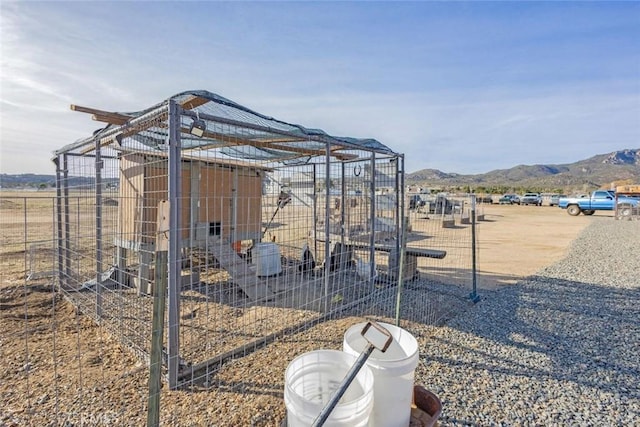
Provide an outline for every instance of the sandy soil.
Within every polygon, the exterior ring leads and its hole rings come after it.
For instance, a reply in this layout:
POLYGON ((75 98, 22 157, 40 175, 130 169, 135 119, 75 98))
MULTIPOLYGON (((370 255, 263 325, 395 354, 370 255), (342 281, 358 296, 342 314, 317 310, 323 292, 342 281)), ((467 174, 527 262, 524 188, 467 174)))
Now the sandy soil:
MULTIPOLYGON (((569 248, 571 241, 591 222, 591 218, 583 215, 572 217, 560 208, 547 206, 486 205, 480 208, 485 215, 485 221, 479 222, 478 233, 478 262, 480 274, 479 287, 491 289, 506 284, 511 284, 522 278, 533 274, 540 269, 561 259, 569 248)), ((595 217, 608 216, 613 218, 612 212, 596 212, 595 217)))
MULTIPOLYGON (((0 425, 12 426, 77 425, 114 425, 139 426, 145 424, 148 389, 146 367, 124 349, 104 330, 53 293, 46 279, 25 282, 25 272, 14 265, 3 272, 0 288, 0 425)), ((343 332, 360 318, 347 318, 324 323, 293 336, 281 339, 248 356, 228 363, 210 377, 209 384, 188 390, 169 391, 164 388, 162 394, 161 425, 277 426, 286 414, 282 396, 284 371, 290 360, 301 353, 320 348, 340 348, 343 332)), ((584 216, 572 217, 558 208, 490 205, 478 209, 485 217, 478 227, 480 288, 491 288, 508 285, 562 258, 570 243, 592 219, 584 216)), ((428 346, 431 326, 407 323, 402 325, 417 336, 421 346, 428 346)), ((18 261, 21 257, 18 253, 2 260, 18 261)))

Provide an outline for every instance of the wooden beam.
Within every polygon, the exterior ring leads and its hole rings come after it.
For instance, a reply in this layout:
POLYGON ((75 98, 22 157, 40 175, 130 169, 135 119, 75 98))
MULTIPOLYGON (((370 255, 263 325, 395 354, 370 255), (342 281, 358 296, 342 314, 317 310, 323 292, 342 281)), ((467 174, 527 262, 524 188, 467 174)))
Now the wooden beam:
POLYGON ((190 110, 202 105, 203 105, 210 101, 209 99, 197 96, 192 97, 186 100, 181 103, 181 107, 187 110, 190 110))
MULTIPOLYGON (((269 142, 265 142, 262 140, 252 140, 205 130, 203 137, 216 139, 221 141, 223 144, 209 144, 196 148, 205 149, 213 147, 246 145, 258 148, 267 148, 280 150, 298 154, 301 154, 313 156, 322 156, 327 154, 324 150, 316 150, 299 147, 278 144, 269 142)), ((332 155, 341 160, 351 160, 357 158, 357 156, 349 154, 341 154, 335 153, 332 155)), ((190 133, 188 128, 181 128, 181 133, 189 134, 190 133)))
POLYGON ((88 107, 78 106, 80 105, 71 104, 69 108, 73 111, 81 112, 91 114, 107 115, 114 114, 118 114, 116 113, 110 112, 103 110, 96 109, 88 107))
POLYGON ((118 125, 122 125, 128 122, 132 117, 122 115, 114 113, 106 114, 94 114, 91 118, 95 121, 105 122, 111 124, 118 125))
POLYGON ((92 114, 92 119, 96 121, 106 122, 107 123, 121 125, 129 121, 132 117, 117 113, 82 106, 71 104, 70 109, 74 111, 92 114))
MULTIPOLYGON (((69 108, 73 111, 81 112, 96 115, 94 116, 98 117, 93 120, 104 121, 103 119, 109 117, 125 118, 128 120, 132 118, 132 117, 113 112, 111 112, 94 108, 71 104, 69 108)), ((181 107, 188 110, 195 108, 204 104, 210 101, 209 99, 197 96, 194 96, 182 102, 181 107)))
MULTIPOLYGON (((133 126, 129 125, 124 127, 121 133, 122 139, 146 130, 151 127, 155 125, 155 123, 140 123, 133 126)), ((103 147, 112 143, 115 142, 115 136, 118 134, 114 134, 107 137, 100 138, 100 147, 103 147)), ((92 144, 83 149, 80 154, 86 154, 90 152, 95 150, 95 146, 92 144)))
POLYGON ((105 113, 107 112, 87 107, 79 106, 80 105, 71 104, 69 108, 73 111, 82 112, 92 114, 105 113))
POLYGON ((291 142, 296 142, 301 140, 301 138, 297 137, 282 137, 278 138, 265 138, 260 140, 263 142, 270 143, 291 142))
MULTIPOLYGON (((322 156, 327 153, 323 150, 319 150, 311 149, 289 145, 279 144, 281 143, 292 142, 294 143, 300 140, 294 137, 285 137, 285 136, 254 140, 233 136, 205 130, 204 137, 220 140, 223 144, 208 144, 197 148, 204 149, 212 147, 243 145, 247 145, 259 148, 266 148, 275 149, 292 153, 313 156, 322 156)), ((71 104, 71 110, 91 114, 93 120, 116 125, 123 125, 130 121, 133 117, 127 116, 122 114, 71 104)), ((205 104, 211 100, 198 96, 194 96, 180 103, 182 108, 189 110, 205 104)), ((349 160, 357 158, 355 155, 334 153, 339 150, 345 147, 335 146, 330 148, 332 155, 341 160, 349 160)), ((102 139, 99 145, 104 146, 109 144, 113 141, 113 137, 102 139)), ((137 132, 140 129, 133 128, 126 130, 124 136, 128 136, 137 132)), ((91 146, 86 148, 81 152, 84 154, 93 151, 95 147, 91 146)), ((190 133, 188 128, 181 128, 181 132, 186 134, 190 133)))

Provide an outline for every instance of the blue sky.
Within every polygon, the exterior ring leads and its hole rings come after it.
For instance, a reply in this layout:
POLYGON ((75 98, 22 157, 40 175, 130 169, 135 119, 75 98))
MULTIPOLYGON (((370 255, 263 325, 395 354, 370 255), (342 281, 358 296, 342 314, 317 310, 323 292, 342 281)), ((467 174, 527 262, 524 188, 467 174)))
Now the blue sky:
POLYGON ((640 2, 103 2, 5 2, 0 2, 0 173, 54 173, 51 152, 100 128, 88 115, 70 111, 70 103, 112 111, 138 111, 184 90, 205 88, 262 113, 290 122, 322 129, 331 134, 356 137, 373 137, 405 155, 407 173, 428 167, 457 173, 480 173, 522 164, 565 163, 625 148, 640 148, 640 2))

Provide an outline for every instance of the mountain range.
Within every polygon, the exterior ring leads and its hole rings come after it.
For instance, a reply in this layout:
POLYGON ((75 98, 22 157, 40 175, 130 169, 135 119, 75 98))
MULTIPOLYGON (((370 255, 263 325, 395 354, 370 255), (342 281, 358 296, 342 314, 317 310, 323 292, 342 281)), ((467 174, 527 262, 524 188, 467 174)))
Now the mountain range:
MULTIPOLYGON (((640 149, 626 149, 605 154, 596 155, 587 159, 567 164, 535 165, 520 165, 507 169, 494 170, 483 174, 468 174, 446 173, 436 169, 425 169, 405 174, 405 184, 410 185, 448 190, 463 189, 472 189, 479 192, 487 192, 500 193, 512 191, 517 192, 535 191, 542 192, 559 192, 568 193, 574 191, 584 192, 599 188, 610 188, 613 182, 619 185, 640 183, 640 149)), ((0 174, 0 188, 39 188, 55 186, 55 175, 19 174, 0 174)), ((73 185, 91 185, 94 178, 82 177, 69 177, 74 180, 73 185)), ((112 178, 106 181, 118 181, 112 178)))
POLYGON ((587 159, 568 164, 532 165, 520 165, 507 169, 494 170, 483 174, 472 174, 468 175, 453 173, 446 173, 436 169, 425 169, 405 175, 405 184, 444 189, 467 188, 498 192, 517 191, 559 192, 586 191, 599 188, 608 188, 614 183, 620 185, 640 183, 640 149, 625 149, 610 153, 596 155, 587 159))

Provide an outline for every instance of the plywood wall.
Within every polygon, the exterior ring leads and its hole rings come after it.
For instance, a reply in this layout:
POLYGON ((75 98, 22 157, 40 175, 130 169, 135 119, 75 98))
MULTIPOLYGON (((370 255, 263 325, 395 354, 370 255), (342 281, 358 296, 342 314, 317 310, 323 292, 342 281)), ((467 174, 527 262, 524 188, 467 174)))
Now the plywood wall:
MULTIPOLYGON (((181 192, 181 238, 186 239, 194 236, 192 226, 220 222, 222 238, 241 240, 255 238, 259 238, 261 231, 262 177, 258 170, 242 166, 224 165, 194 160, 182 161, 181 192), (197 187, 191 188, 192 183, 197 183, 197 187), (197 210, 192 213, 192 207, 197 210)), ((121 240, 147 244, 155 242, 157 208, 159 201, 168 199, 168 171, 166 158, 146 156, 141 154, 131 154, 121 158, 119 228, 121 240)))

